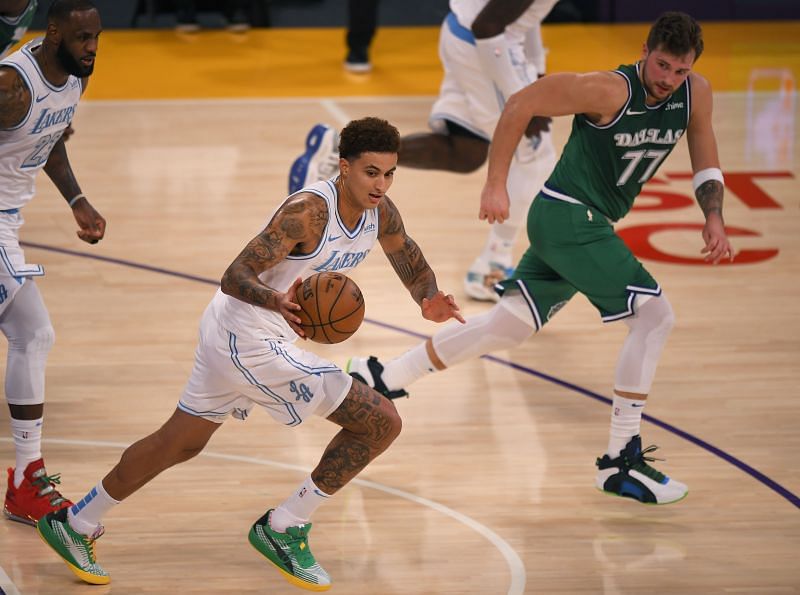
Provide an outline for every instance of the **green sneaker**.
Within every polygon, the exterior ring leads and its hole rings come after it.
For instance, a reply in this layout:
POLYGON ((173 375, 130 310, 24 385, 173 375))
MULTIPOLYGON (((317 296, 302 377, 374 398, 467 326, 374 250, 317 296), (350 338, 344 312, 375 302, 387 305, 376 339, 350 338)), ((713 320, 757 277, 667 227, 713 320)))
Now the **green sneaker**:
POLYGON ((110 583, 110 576, 97 564, 94 549, 95 540, 103 534, 103 529, 100 525, 91 537, 85 536, 73 530, 67 520, 67 508, 47 515, 39 520, 36 526, 40 536, 64 561, 73 573, 82 580, 91 584, 102 585, 110 583))
POLYGON ((311 523, 294 527, 288 527, 285 534, 273 531, 268 523, 272 508, 251 526, 248 538, 251 544, 275 566, 289 582, 296 586, 313 591, 325 591, 331 588, 331 581, 329 575, 316 561, 308 545, 307 535, 311 528, 311 523))

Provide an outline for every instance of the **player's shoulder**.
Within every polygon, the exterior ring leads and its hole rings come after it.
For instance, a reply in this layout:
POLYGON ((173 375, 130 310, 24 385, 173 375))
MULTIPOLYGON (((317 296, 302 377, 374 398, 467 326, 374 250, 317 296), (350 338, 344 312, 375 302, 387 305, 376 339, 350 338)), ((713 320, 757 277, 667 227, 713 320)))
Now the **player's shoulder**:
POLYGON ((289 214, 308 214, 323 212, 327 213, 327 201, 320 195, 314 192, 308 191, 300 191, 286 198, 279 210, 289 214))
POLYGON ((693 93, 697 91, 710 94, 712 91, 711 84, 709 80, 700 74, 693 71, 689 75, 689 80, 693 93))

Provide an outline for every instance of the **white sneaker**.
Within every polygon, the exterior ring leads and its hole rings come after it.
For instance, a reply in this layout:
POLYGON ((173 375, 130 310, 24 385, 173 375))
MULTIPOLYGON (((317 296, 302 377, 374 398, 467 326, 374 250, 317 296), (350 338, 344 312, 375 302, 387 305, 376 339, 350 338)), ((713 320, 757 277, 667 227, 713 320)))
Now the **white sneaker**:
POLYGON ((358 357, 352 357, 348 362, 346 368, 346 372, 355 379, 363 383, 379 392, 390 400, 409 396, 404 389, 392 390, 388 389, 382 378, 383 366, 374 355, 368 358, 358 357))
POLYGON ((288 188, 290 195, 313 183, 331 178, 338 173, 339 163, 339 157, 338 146, 339 142, 338 133, 335 128, 322 124, 317 124, 309 132, 305 141, 306 149, 292 164, 290 171, 288 188))
POLYGON ((607 453, 596 460, 598 471, 596 478, 596 487, 605 493, 634 499, 646 504, 669 504, 683 499, 688 493, 688 487, 684 484, 668 477, 648 464, 656 459, 644 455, 657 449, 653 445, 641 450, 641 438, 637 435, 632 438, 617 458, 611 459, 607 453))
POLYGON ((501 296, 495 291, 494 286, 498 283, 510 277, 514 271, 513 267, 508 266, 498 262, 488 261, 482 257, 478 257, 473 263, 467 273, 464 280, 464 289, 466 294, 471 298, 478 301, 487 301, 498 302, 501 296))

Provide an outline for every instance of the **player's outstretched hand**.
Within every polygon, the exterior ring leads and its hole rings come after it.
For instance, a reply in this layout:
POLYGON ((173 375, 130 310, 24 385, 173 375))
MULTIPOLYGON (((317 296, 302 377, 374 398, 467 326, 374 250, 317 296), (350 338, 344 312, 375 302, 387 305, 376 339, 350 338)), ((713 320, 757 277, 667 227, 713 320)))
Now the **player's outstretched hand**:
POLYGON ((306 338, 305 332, 300 325, 301 320, 295 313, 301 310, 300 305, 296 303, 296 293, 302 284, 302 280, 299 276, 293 283, 286 293, 279 293, 277 300, 278 310, 293 330, 302 338, 306 338))
POLYGON ((438 291, 431 299, 423 298, 421 306, 423 318, 435 322, 442 322, 454 318, 463 324, 465 321, 460 313, 460 309, 456 303, 453 295, 445 295, 443 291, 438 291))
POLYGON ((76 233, 81 240, 90 244, 97 244, 104 236, 106 225, 106 221, 92 206, 85 197, 81 197, 73 204, 72 209, 73 215, 80 228, 76 233))
POLYGON ((710 215, 705 224, 702 234, 705 246, 700 252, 705 255, 704 260, 713 264, 717 264, 724 259, 730 262, 734 260, 734 253, 729 241, 721 218, 710 215))
POLYGON ((507 191, 504 185, 490 185, 488 182, 484 187, 481 194, 481 201, 479 215, 479 219, 486 220, 491 224, 496 222, 503 223, 509 216, 509 208, 510 203, 507 191))

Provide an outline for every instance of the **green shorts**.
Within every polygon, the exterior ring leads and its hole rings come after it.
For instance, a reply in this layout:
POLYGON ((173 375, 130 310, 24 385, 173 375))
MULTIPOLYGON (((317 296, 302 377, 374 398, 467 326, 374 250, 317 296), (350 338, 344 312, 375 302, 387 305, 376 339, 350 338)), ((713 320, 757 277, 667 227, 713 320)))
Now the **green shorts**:
POLYGON ((519 290, 527 300, 539 329, 578 292, 584 294, 599 311, 605 323, 634 315, 634 299, 637 294, 660 295, 661 290, 657 282, 636 258, 603 214, 591 207, 559 200, 540 193, 534 201, 528 214, 527 228, 530 246, 521 259, 511 278, 500 283, 499 292, 519 290))

